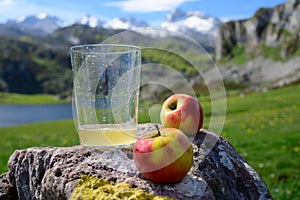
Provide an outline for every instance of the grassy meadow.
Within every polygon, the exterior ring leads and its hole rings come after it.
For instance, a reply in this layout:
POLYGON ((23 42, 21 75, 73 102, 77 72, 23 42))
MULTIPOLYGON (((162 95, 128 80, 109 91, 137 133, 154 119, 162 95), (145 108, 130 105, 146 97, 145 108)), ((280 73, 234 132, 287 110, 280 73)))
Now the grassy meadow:
MULTIPOLYGON (((231 96, 227 98, 227 114, 222 136, 229 140, 234 147, 261 176, 269 188, 274 199, 300 199, 300 98, 299 94, 300 88, 300 84, 299 84, 262 93, 255 93, 231 96)), ((65 120, 63 121, 58 121, 24 125, 12 127, 0 128, 1 135, 0 148, 0 173, 7 171, 7 163, 9 156, 17 149, 21 149, 34 146, 70 146, 79 144, 72 120, 65 120)), ((205 118, 209 118, 210 114, 210 101, 200 99, 205 113, 205 118)), ((140 112, 140 122, 146 122, 150 119, 146 112, 140 112)), ((206 128, 208 119, 203 126, 206 128)))
POLYGON ((10 93, 0 92, 0 104, 8 104, 12 103, 17 104, 39 104, 48 103, 46 104, 53 103, 64 103, 67 101, 63 100, 62 100, 52 95, 48 95, 44 94, 40 95, 38 94, 32 95, 20 94, 10 93))

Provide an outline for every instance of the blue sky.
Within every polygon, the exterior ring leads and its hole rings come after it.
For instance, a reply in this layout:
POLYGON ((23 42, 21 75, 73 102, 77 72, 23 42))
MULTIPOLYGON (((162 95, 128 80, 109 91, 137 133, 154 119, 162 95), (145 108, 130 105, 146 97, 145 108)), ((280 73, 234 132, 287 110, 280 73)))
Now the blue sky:
POLYGON ((235 20, 251 17, 259 7, 272 7, 276 5, 288 1, 286 0, 0 0, 0 22, 3 23, 8 19, 17 18, 22 16, 35 15, 41 13, 46 13, 50 15, 56 16, 67 22, 75 21, 88 14, 100 18, 98 19, 107 20, 116 17, 136 17, 148 22, 151 26, 158 26, 163 20, 164 22, 167 13, 176 8, 180 8, 185 11, 190 10, 199 10, 209 15, 216 17, 235 20))

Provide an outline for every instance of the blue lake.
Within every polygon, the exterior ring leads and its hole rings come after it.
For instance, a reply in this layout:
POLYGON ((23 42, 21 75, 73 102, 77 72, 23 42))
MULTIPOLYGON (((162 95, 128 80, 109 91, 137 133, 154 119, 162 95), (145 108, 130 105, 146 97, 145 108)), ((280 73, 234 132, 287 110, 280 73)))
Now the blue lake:
POLYGON ((26 105, 11 105, 4 104, 0 105, 0 127, 11 126, 37 122, 48 121, 67 119, 72 119, 72 104, 58 104, 26 105))

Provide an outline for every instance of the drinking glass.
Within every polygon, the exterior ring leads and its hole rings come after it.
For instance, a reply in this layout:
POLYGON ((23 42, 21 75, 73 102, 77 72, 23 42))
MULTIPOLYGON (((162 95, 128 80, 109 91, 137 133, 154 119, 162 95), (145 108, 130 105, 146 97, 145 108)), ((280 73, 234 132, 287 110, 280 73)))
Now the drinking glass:
POLYGON ((138 108, 138 104, 140 77, 141 50, 138 46, 113 44, 92 44, 90 45, 84 45, 74 46, 70 48, 70 53, 73 76, 73 115, 76 128, 78 132, 81 145, 88 147, 113 147, 129 145, 135 142, 137 138, 138 108))

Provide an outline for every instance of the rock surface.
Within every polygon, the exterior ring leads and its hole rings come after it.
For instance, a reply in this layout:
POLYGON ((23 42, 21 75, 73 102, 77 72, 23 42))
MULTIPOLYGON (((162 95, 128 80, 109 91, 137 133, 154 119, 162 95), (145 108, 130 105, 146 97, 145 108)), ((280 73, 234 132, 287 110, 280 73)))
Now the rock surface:
MULTIPOLYGON (((300 0, 289 0, 284 3, 278 5, 271 8, 261 8, 250 18, 236 21, 232 21, 222 24, 218 30, 216 41, 216 60, 220 66, 219 69, 223 79, 229 83, 237 84, 242 87, 252 90, 257 90, 262 91, 287 85, 300 81, 300 66, 299 62, 300 58, 297 52, 300 46, 300 0), (236 60, 233 62, 227 62, 228 59, 236 60)), ((213 71, 204 72, 203 77, 209 77, 211 83, 215 81, 212 75, 213 71)))
POLYGON ((299 47, 299 35, 298 35, 300 28, 300 0, 288 0, 287 2, 278 5, 272 8, 260 8, 251 18, 237 21, 232 21, 225 23, 219 28, 216 41, 216 60, 219 61, 224 56, 232 54, 233 49, 238 45, 245 45, 248 51, 254 48, 259 44, 263 44, 269 47, 280 47, 283 59, 289 51, 296 51, 299 47))
MULTIPOLYGON (((230 83, 238 83, 241 87, 245 86, 249 89, 253 91, 265 91, 271 89, 277 88, 296 83, 300 81, 300 56, 290 59, 285 62, 276 62, 272 60, 261 57, 257 57, 254 59, 242 65, 234 64, 225 64, 219 68, 220 73, 222 74, 222 78, 230 83)), ((213 76, 214 72, 212 69, 207 71, 202 74, 206 77, 210 77, 206 80, 211 83, 218 81, 218 78, 213 76)))
MULTIPOLYGON (((69 147, 56 147, 30 148, 22 150, 17 150, 10 158, 8 164, 9 172, 2 174, 0 182, 0 199, 69 199, 77 184, 83 174, 87 174, 108 180, 114 183, 126 183, 135 188, 139 188, 151 194, 171 197, 179 199, 272 199, 267 187, 253 168, 251 168, 226 140, 209 131, 201 129, 197 134, 193 141, 194 155, 194 162, 191 170, 184 180, 179 183, 170 185, 158 184, 152 182, 144 179, 138 172, 134 164, 131 148, 99 149, 90 149, 79 146, 69 147)), ((148 131, 154 127, 149 124, 139 125, 139 133, 141 134, 148 131)))

